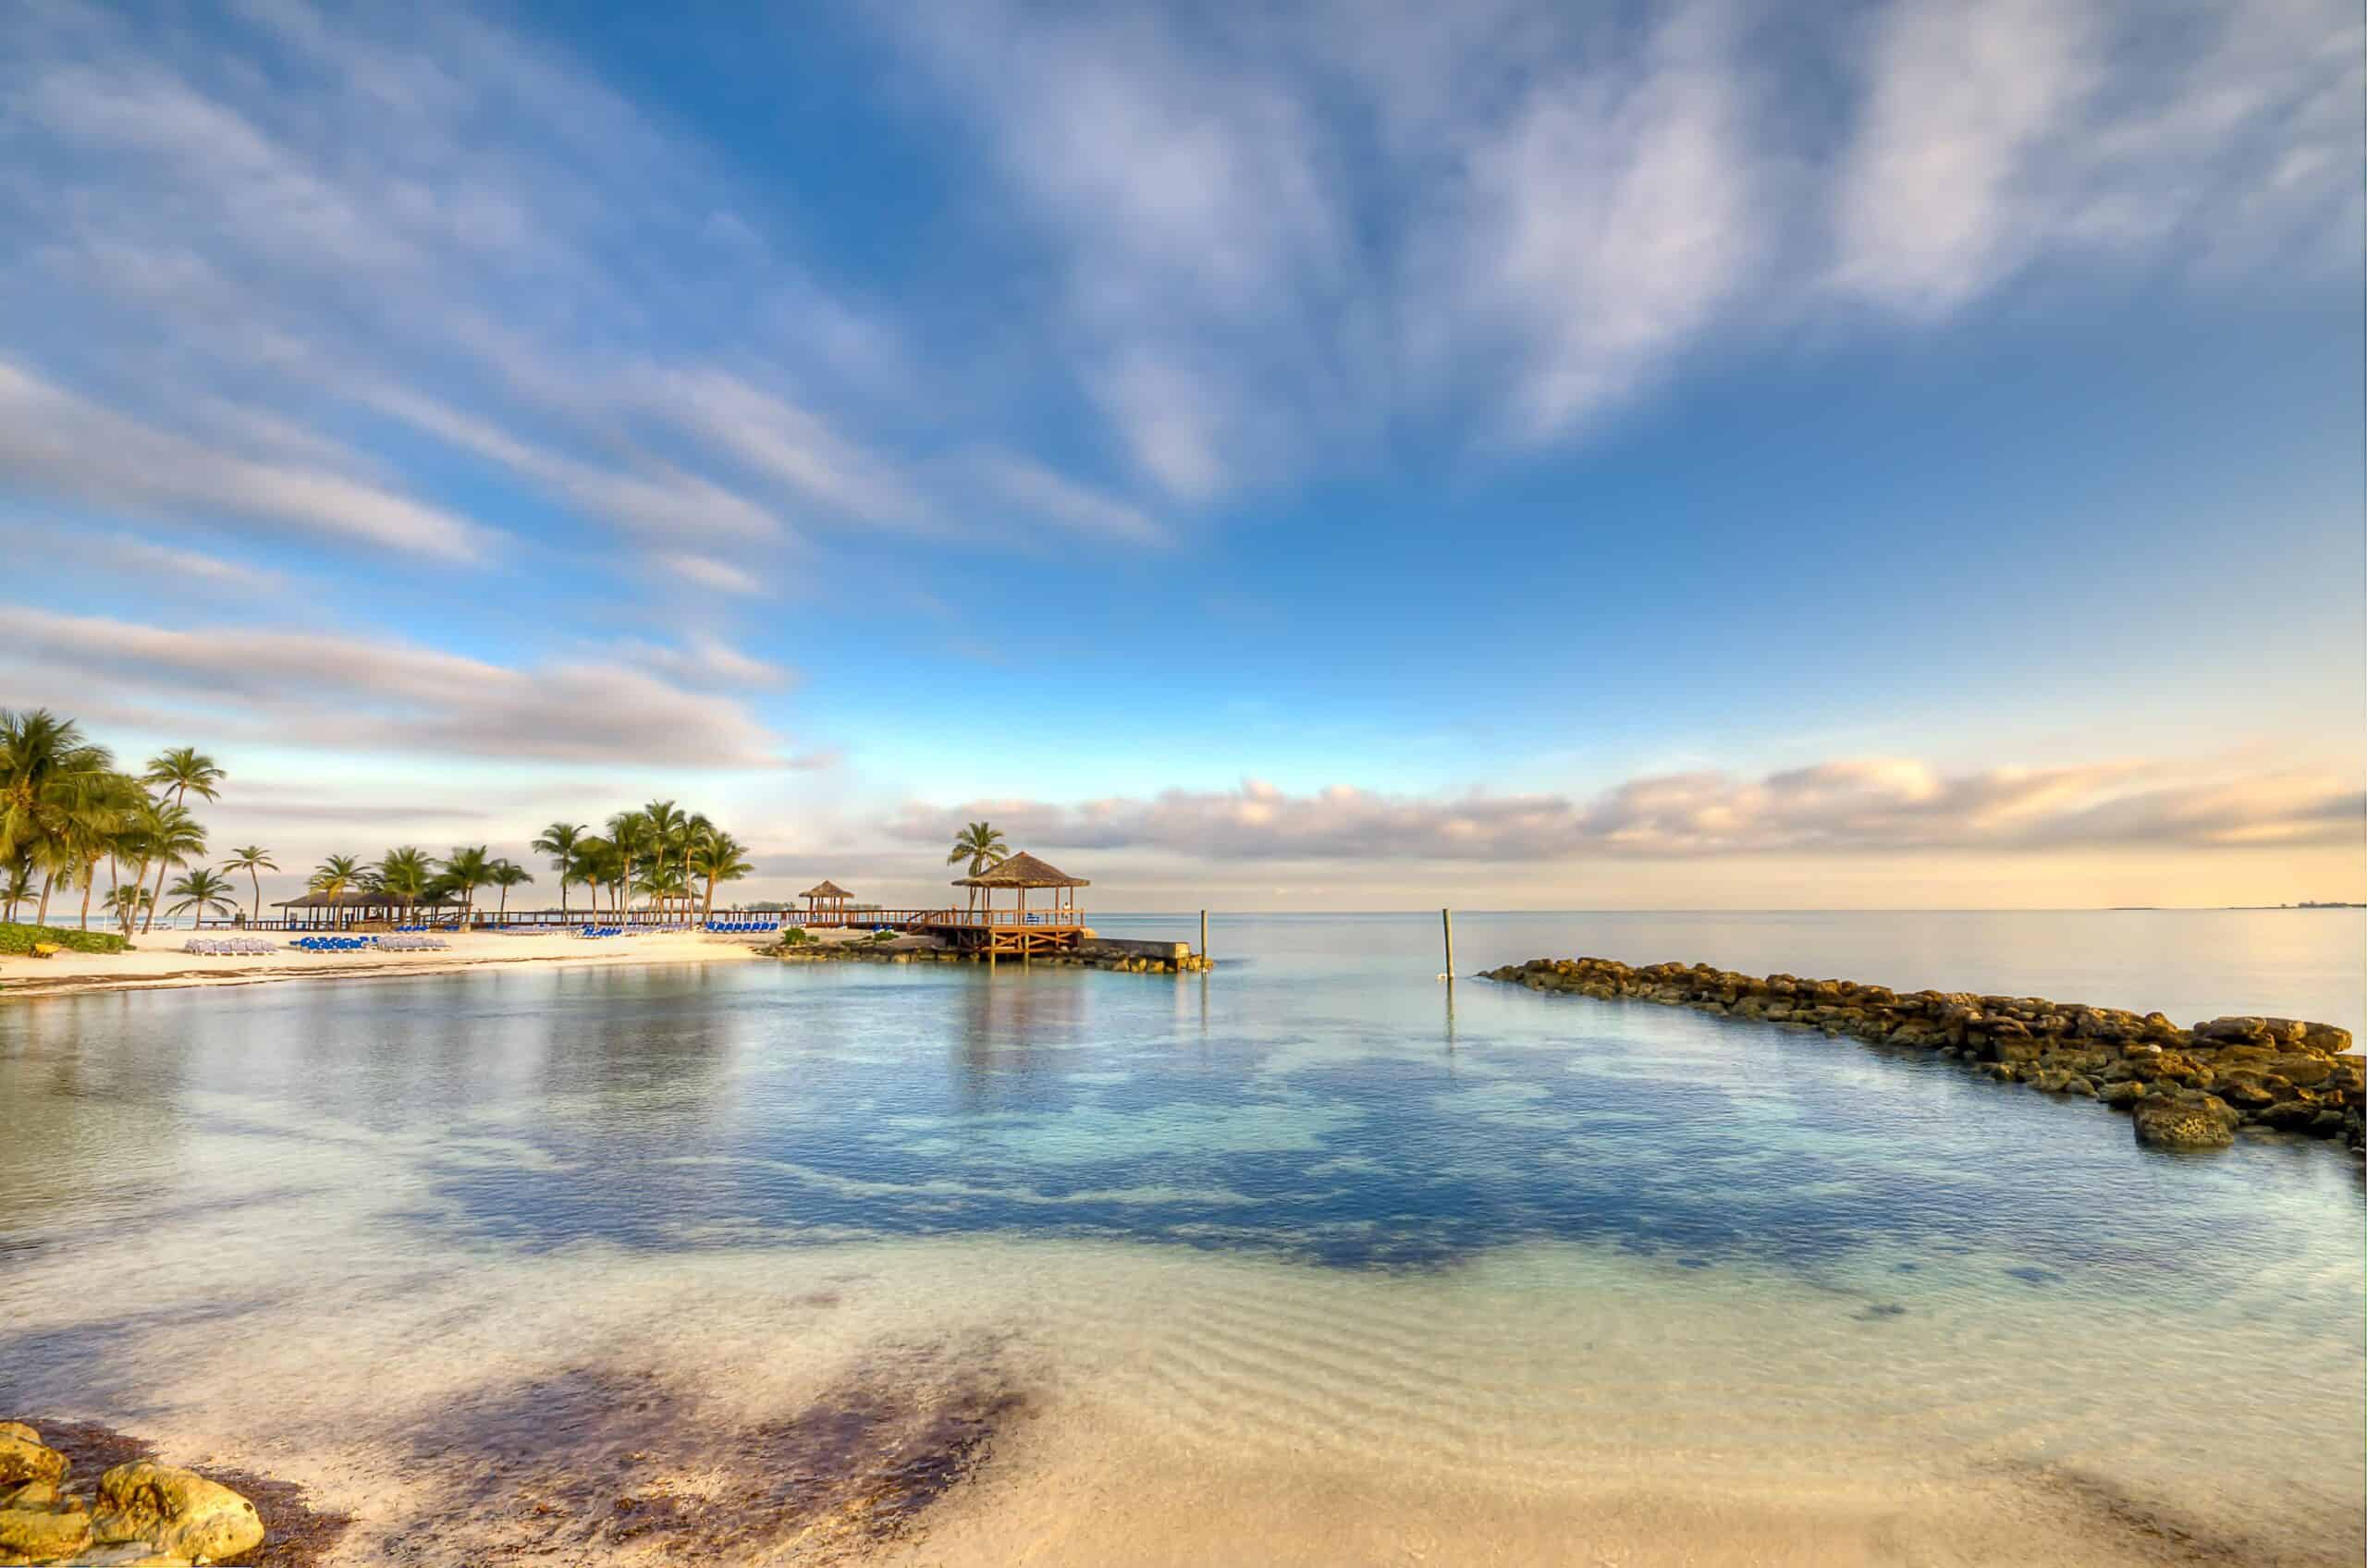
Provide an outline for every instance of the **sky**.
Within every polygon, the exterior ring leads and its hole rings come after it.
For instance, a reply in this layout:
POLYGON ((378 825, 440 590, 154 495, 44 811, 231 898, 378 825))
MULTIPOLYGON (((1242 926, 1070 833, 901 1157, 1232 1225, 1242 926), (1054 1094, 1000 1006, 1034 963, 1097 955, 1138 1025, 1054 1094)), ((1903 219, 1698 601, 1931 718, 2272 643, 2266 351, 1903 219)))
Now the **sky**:
POLYGON ((831 876, 880 903, 940 900, 951 832, 984 816, 1122 909, 2034 907, 2367 900, 2366 32, 2354 0, 1890 0, 1832 6, 1341 3, 609 6, 13 2, 0 10, 0 706, 55 708, 128 759, 194 743, 228 770, 212 839, 271 849, 283 897, 324 854, 483 843, 522 861, 536 831, 663 797, 705 812, 754 847, 751 900, 831 876))

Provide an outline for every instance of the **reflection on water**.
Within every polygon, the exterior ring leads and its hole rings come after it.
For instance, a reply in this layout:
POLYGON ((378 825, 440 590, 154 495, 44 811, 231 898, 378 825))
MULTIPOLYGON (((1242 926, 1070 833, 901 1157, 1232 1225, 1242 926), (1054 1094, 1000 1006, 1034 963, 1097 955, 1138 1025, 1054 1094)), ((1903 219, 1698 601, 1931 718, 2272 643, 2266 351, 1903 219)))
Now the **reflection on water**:
MULTIPOLYGON (((2092 1484, 2353 1524, 2361 1487, 2361 1190, 2357 1165, 2328 1145, 2252 1137, 2215 1158, 2172 1162, 2140 1149, 2102 1107, 1996 1087, 1930 1058, 1650 1007, 1596 1004, 1473 982, 1436 984, 1435 916, 1220 923, 1218 951, 1256 957, 1203 977, 859 965, 592 969, 57 998, 0 1013, 0 1402, 233 1432, 311 1426, 399 1448, 416 1422, 566 1376, 659 1378, 674 1408, 737 1403, 730 1432, 791 1421, 770 1401, 815 1401, 965 1334, 963 1361, 1028 1370, 1046 1434, 1098 1431, 1098 1464, 1172 1443, 1533 1487, 1621 1474, 1862 1473, 1870 1459, 2080 1466, 2092 1484), (227 1347, 285 1374, 266 1394, 216 1362, 227 1347), (389 1431, 354 1425, 354 1402, 384 1410, 389 1431), (2265 1390, 2258 1366, 2307 1368, 2265 1390)), ((2241 1009, 2360 1023, 2354 915, 2241 916, 1461 917, 1466 965, 1574 951, 2000 988, 2201 1015, 2241 1009)))

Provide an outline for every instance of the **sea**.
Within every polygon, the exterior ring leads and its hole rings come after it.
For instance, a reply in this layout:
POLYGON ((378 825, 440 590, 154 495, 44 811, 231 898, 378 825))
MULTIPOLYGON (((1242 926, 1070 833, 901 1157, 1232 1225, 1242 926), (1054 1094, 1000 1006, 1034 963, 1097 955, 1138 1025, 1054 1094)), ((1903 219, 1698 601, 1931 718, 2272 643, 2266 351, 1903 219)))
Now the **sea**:
MULTIPOLYGON (((329 1562, 879 1561, 903 1562, 2350 1562, 2367 1551, 2367 1196, 2359 1159, 2336 1144, 2257 1133, 2200 1156, 2140 1148, 2122 1113, 1987 1080, 1926 1054, 1653 1006, 1539 994, 1476 977, 1497 963, 1586 954, 2160 1010, 2185 1023, 2231 1011, 2307 1017, 2367 1034, 2367 911, 1456 914, 1450 984, 1438 913, 1210 917, 1211 973, 1171 977, 1040 966, 725 963, 548 968, 0 1000, 0 1418, 104 1425, 189 1462, 286 1480, 341 1524, 329 1562)), ((1108 934, 1197 939, 1189 916, 1098 917, 1108 934)))

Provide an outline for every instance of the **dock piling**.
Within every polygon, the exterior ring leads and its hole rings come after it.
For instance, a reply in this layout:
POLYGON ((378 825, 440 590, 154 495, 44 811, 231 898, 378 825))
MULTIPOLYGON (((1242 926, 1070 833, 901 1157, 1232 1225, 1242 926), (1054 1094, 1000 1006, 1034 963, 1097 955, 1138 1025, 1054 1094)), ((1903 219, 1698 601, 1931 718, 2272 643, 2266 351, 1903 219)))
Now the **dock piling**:
POLYGON ((1455 970, 1452 914, 1451 909, 1442 908, 1441 913, 1445 959, 1445 972, 1443 977, 1451 986, 1453 981, 1455 970))
POLYGON ((1208 955, 1208 912, 1203 908, 1199 913, 1199 956, 1205 960, 1208 955))

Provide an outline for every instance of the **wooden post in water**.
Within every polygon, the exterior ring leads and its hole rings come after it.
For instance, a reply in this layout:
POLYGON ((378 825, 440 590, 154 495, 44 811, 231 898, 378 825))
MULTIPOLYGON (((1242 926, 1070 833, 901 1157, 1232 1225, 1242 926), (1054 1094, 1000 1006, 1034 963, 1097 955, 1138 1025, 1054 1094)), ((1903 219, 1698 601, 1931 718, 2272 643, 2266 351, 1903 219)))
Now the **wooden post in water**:
POLYGON ((1208 912, 1204 909, 1199 912, 1199 955, 1205 960, 1208 954, 1208 912))
POLYGON ((1452 914, 1451 909, 1442 908, 1441 913, 1445 956, 1445 978, 1450 986, 1453 980, 1455 972, 1452 914))

